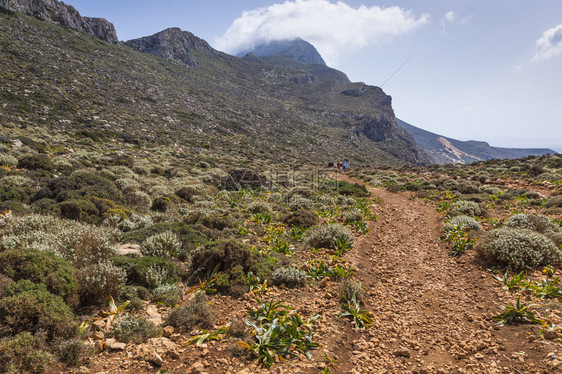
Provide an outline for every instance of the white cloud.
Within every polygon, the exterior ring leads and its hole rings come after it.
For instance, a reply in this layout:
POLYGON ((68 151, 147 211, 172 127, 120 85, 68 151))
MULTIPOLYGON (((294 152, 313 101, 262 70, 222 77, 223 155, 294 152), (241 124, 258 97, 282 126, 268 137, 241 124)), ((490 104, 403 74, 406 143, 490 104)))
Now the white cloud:
POLYGON ((544 60, 556 57, 562 55, 562 24, 554 27, 544 32, 541 38, 536 41, 536 53, 532 60, 533 61, 537 61, 544 60))
POLYGON ((453 23, 457 18, 457 17, 454 11, 448 11, 444 16, 444 20, 449 23, 453 23))
POLYGON ((391 42, 394 37, 407 33, 427 23, 430 15, 424 14, 418 16, 398 7, 383 8, 376 6, 369 7, 364 5, 354 8, 342 1, 332 2, 328 0, 290 0, 283 3, 244 12, 233 23, 223 36, 215 40, 214 47, 229 53, 237 53, 251 48, 256 45, 274 40, 301 38, 313 44, 329 65, 337 64, 338 57, 343 53, 372 45, 379 45, 391 42))

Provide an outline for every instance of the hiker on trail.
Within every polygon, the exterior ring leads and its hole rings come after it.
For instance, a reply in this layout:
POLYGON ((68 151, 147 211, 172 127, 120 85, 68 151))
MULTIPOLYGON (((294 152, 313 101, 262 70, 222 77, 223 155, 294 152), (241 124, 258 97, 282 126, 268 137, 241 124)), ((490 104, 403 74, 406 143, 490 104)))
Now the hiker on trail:
POLYGON ((329 162, 328 165, 329 168, 333 168, 334 166, 334 162, 329 162))
POLYGON ((343 169, 344 173, 345 171, 346 173, 350 166, 350 165, 348 160, 346 159, 345 159, 342 164, 343 169))

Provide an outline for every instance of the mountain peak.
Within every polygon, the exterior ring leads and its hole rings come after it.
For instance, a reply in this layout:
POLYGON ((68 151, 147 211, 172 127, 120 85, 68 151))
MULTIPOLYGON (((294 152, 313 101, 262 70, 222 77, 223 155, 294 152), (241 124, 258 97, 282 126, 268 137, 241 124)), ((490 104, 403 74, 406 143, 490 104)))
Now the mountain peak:
POLYGON ((191 67, 200 67, 193 59, 191 55, 191 50, 203 51, 217 56, 219 52, 215 50, 204 40, 187 31, 184 31, 176 27, 166 29, 151 36, 144 37, 127 41, 124 43, 127 45, 142 52, 148 53, 170 60, 182 62, 191 67))
POLYGON ((304 63, 310 64, 327 65, 314 46, 308 42, 300 38, 295 38, 297 39, 276 40, 255 46, 253 49, 242 52, 237 56, 241 57, 249 53, 251 53, 258 57, 272 56, 277 55, 285 56, 304 63))
POLYGON ((78 30, 83 31, 105 41, 116 44, 118 41, 115 28, 113 24, 102 18, 82 17, 78 11, 73 7, 56 0, 0 0, 0 7, 13 11, 23 13, 46 21, 53 22, 78 30))

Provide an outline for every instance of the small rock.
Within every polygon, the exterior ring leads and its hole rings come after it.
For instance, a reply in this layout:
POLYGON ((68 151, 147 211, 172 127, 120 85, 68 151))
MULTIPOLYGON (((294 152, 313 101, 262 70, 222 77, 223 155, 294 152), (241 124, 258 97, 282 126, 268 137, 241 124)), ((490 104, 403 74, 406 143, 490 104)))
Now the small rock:
POLYGON ((395 350, 393 354, 397 357, 402 357, 409 358, 411 357, 411 353, 410 352, 407 348, 403 347, 401 347, 396 350, 395 350))
POLYGON ((118 342, 116 342, 110 345, 110 349, 113 351, 122 351, 126 350, 126 346, 128 346, 124 343, 118 342))
POLYGON ((157 325, 159 325, 163 322, 161 314, 158 311, 157 307, 154 305, 149 305, 146 309, 145 311, 148 316, 147 320, 151 321, 152 322, 157 325))
POLYGON ((87 367, 83 366, 82 366, 78 369, 78 373, 81 374, 89 374, 91 372, 87 367))
POLYGON ((192 366, 188 369, 188 373, 192 373, 194 374, 201 373, 205 371, 205 366, 203 362, 199 361, 198 361, 191 365, 192 366))
POLYGON ((163 330, 163 335, 164 337, 169 338, 173 335, 174 331, 174 330, 173 326, 165 326, 163 330))
POLYGON ((180 357, 179 353, 177 351, 173 350, 169 350, 167 351, 166 352, 166 356, 173 360, 179 359, 180 357))
POLYGON ((140 245, 136 244, 132 244, 128 243, 129 244, 122 244, 116 247, 115 250, 116 254, 119 255, 128 256, 126 255, 137 257, 142 257, 142 254, 140 249, 140 245))
POLYGON ((155 352, 153 352, 148 361, 158 366, 160 366, 163 364, 163 360, 161 356, 155 352))
POLYGON ((558 339, 559 335, 556 331, 550 330, 545 330, 543 334, 545 339, 550 340, 558 339))
POLYGON ((215 361, 218 363, 224 365, 229 365, 229 363, 227 359, 223 358, 220 358, 215 361))
POLYGON ((112 338, 107 338, 103 343, 103 349, 106 350, 110 349, 112 345, 116 343, 116 339, 112 338))
POLYGON ((483 354, 479 353, 476 353, 474 356, 474 358, 478 359, 476 360, 480 360, 484 359, 484 358, 483 354))
POLYGON ((96 329, 101 331, 105 331, 105 328, 106 322, 102 320, 97 320, 92 323, 92 324, 95 330, 96 329))

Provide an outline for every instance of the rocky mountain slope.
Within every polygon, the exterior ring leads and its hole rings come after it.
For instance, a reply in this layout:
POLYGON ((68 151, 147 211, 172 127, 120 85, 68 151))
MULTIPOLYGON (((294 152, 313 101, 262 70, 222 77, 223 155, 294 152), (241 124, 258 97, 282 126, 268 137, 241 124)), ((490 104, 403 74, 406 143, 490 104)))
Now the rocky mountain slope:
POLYGON ((280 40, 272 41, 256 46, 252 49, 239 53, 238 56, 242 57, 249 53, 259 57, 279 55, 291 58, 304 63, 326 65, 326 63, 313 45, 299 38, 291 40, 280 40))
POLYGON ((212 48, 207 42, 197 37, 191 33, 177 28, 169 28, 153 35, 137 39, 130 40, 124 43, 124 44, 142 52, 150 53, 156 56, 169 60, 182 62, 191 67, 200 67, 191 57, 191 51, 195 50, 215 56, 217 56, 221 53, 212 48))
POLYGON ((3 13, 1 17, 0 41, 6 46, 0 53, 0 61, 3 67, 0 122, 16 126, 47 126, 54 134, 96 133, 95 137, 109 138, 145 146, 172 143, 188 149, 211 148, 215 151, 245 157, 265 157, 281 162, 322 162, 347 158, 353 163, 374 163, 427 162, 427 157, 409 135, 397 126, 390 98, 379 88, 350 83, 344 74, 323 65, 303 63, 287 57, 239 58, 214 51, 207 43, 189 33, 172 28, 150 37, 126 43, 149 53, 142 53, 126 46, 113 45, 67 29, 19 14, 3 13), (363 95, 348 94, 358 88, 363 95), (189 66, 199 66, 199 69, 185 69, 189 66), (165 56, 169 61, 152 55, 165 56), (15 34, 25 37, 13 38, 15 34))
POLYGON ((111 43, 117 43, 118 41, 115 28, 113 24, 102 18, 82 17, 74 7, 65 4, 56 0, 0 0, 0 7, 13 11, 24 13, 28 15, 36 17, 46 21, 54 22, 78 30, 83 31, 89 34, 111 43))
POLYGON ((540 156, 548 154, 554 154, 558 153, 550 149, 540 148, 536 149, 530 148, 508 148, 494 147, 483 141, 462 141, 446 137, 418 128, 397 118, 397 125, 412 134, 417 144, 427 152, 432 157, 432 162, 440 164, 457 163, 469 163, 477 161, 484 161, 494 159, 514 159, 529 156, 540 156))

